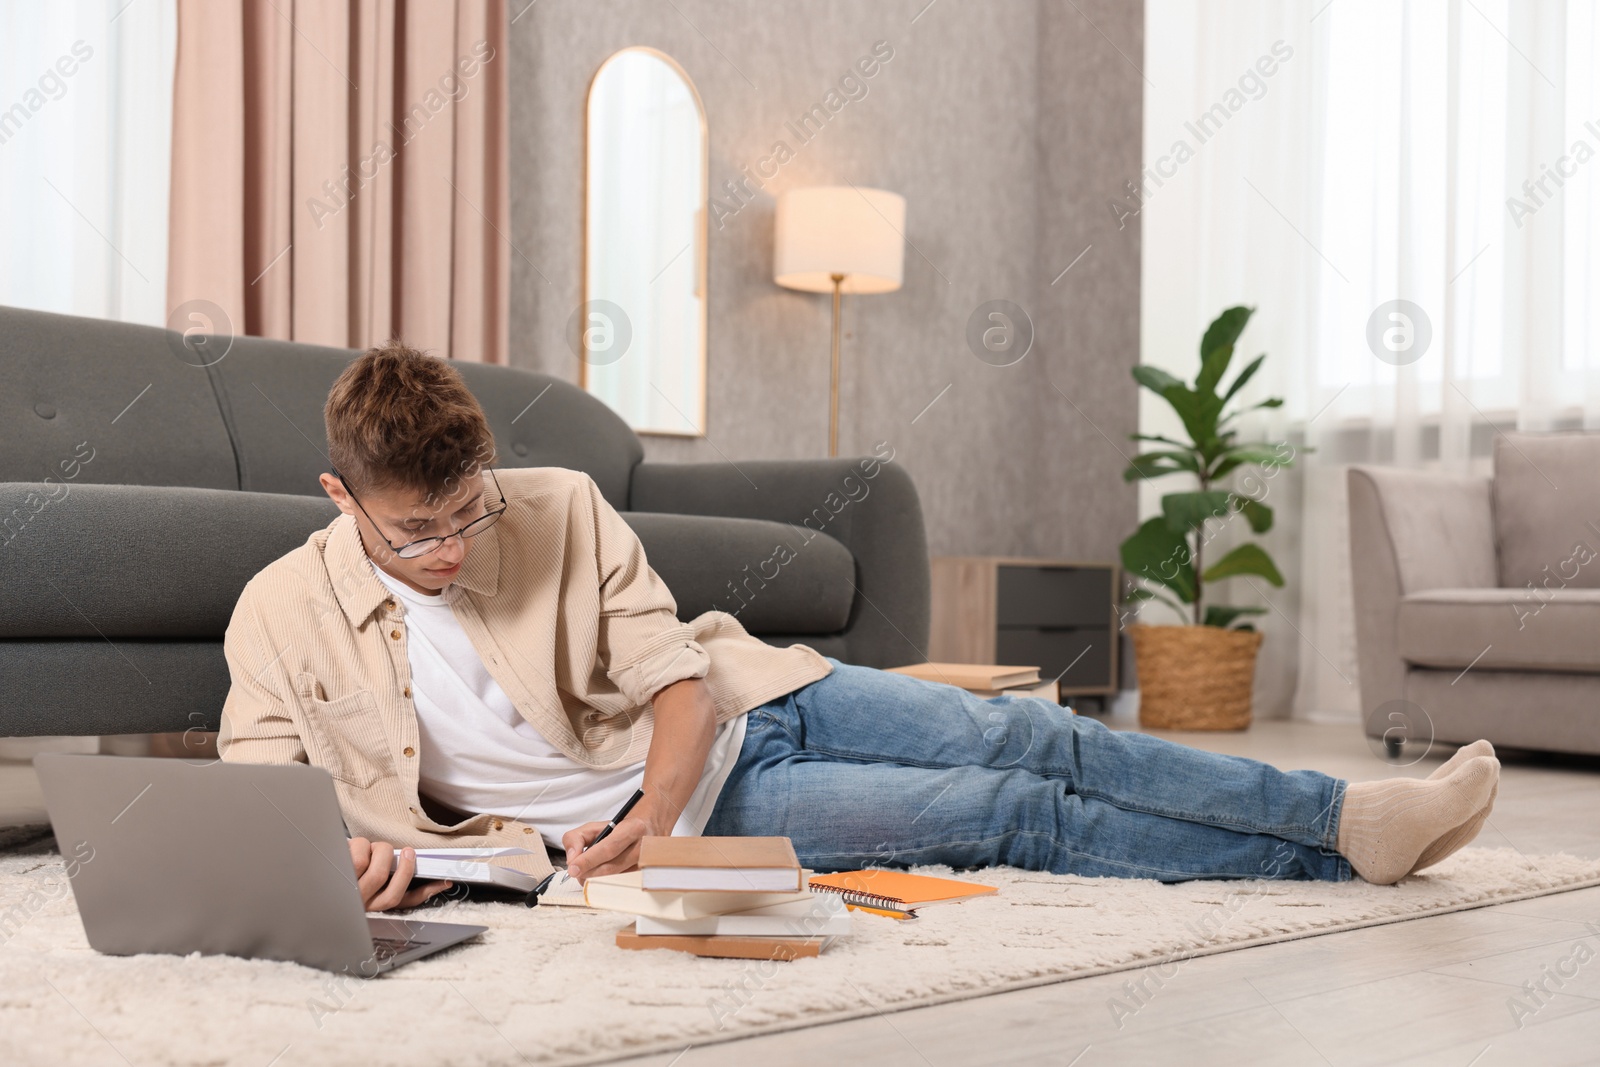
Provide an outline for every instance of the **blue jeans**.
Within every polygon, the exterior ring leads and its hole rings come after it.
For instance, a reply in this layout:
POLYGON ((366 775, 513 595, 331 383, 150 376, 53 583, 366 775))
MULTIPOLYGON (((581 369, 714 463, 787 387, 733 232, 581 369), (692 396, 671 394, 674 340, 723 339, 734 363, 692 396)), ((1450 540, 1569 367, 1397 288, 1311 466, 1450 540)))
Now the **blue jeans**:
POLYGON ((1346 781, 1308 770, 1284 772, 1251 759, 1215 754, 1140 734, 1117 732, 1041 698, 1007 696, 983 699, 955 687, 828 659, 835 667, 828 676, 751 710, 741 751, 704 829, 705 835, 788 836, 802 864, 819 871, 942 863, 957 868, 1004 865, 1039 871, 1175 881, 1226 878, 1349 880, 1352 868, 1334 848, 1346 781))

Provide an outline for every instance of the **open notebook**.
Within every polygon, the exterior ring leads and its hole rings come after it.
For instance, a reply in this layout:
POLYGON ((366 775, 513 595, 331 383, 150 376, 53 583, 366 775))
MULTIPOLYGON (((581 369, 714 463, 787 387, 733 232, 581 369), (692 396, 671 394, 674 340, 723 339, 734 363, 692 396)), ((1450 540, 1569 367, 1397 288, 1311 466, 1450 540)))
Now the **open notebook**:
POLYGON ((578 907, 588 907, 583 886, 575 879, 568 876, 565 869, 557 869, 538 899, 538 904, 543 905, 578 907))

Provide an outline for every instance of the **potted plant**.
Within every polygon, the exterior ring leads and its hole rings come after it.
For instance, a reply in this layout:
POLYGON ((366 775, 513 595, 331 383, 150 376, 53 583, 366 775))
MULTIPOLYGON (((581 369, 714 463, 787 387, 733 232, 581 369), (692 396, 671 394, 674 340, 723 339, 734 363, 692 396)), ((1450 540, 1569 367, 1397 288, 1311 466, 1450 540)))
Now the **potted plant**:
POLYGON ((1254 310, 1243 306, 1226 309, 1206 330, 1200 345, 1200 368, 1192 385, 1158 368, 1141 364, 1131 369, 1136 382, 1164 398, 1180 419, 1189 440, 1137 433, 1132 438, 1161 446, 1135 456, 1123 476, 1129 482, 1180 474, 1196 487, 1162 497, 1162 514, 1148 520, 1119 547, 1125 572, 1138 583, 1129 598, 1146 603, 1161 602, 1176 611, 1185 624, 1173 626, 1130 625, 1140 691, 1140 722, 1146 727, 1174 729, 1241 729, 1249 725, 1255 660, 1263 636, 1247 620, 1268 608, 1210 603, 1208 585, 1228 578, 1254 575, 1279 588, 1285 581, 1267 552, 1249 540, 1208 562, 1207 544, 1241 517, 1255 535, 1270 530, 1274 513, 1262 500, 1264 492, 1246 494, 1233 488, 1233 473, 1249 465, 1273 472, 1292 463, 1293 449, 1285 443, 1239 440, 1235 420, 1248 411, 1282 406, 1282 398, 1270 398, 1245 408, 1232 402, 1261 367, 1265 354, 1248 363, 1220 393, 1238 339, 1254 310))

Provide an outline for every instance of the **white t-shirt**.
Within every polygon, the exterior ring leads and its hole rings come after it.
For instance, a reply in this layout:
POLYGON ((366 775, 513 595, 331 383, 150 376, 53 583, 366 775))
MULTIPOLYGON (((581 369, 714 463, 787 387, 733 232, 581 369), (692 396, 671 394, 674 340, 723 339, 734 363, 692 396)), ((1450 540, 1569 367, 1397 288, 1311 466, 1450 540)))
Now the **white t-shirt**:
MULTIPOLYGON (((418 718, 420 741, 420 790, 461 812, 502 815, 532 824, 551 847, 560 848, 563 834, 585 822, 609 820, 643 783, 645 762, 598 770, 576 762, 548 742, 520 713, 488 671, 449 606, 461 589, 453 583, 436 596, 418 593, 369 562, 376 575, 405 604, 412 697, 418 718)), ((699 783, 672 831, 674 836, 700 835, 745 740, 746 717, 742 714, 718 726, 699 783)))

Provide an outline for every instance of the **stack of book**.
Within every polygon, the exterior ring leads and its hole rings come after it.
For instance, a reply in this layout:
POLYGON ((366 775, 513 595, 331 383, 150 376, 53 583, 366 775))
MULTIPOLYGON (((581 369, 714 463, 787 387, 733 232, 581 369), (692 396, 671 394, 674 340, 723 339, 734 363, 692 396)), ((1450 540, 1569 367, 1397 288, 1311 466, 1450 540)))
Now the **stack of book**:
POLYGON ((638 871, 588 878, 582 888, 586 906, 634 914, 634 923, 618 931, 615 944, 626 949, 670 949, 712 958, 789 959, 818 955, 833 937, 850 932, 851 919, 842 896, 832 893, 813 894, 808 887, 809 872, 802 868, 787 837, 659 837, 642 839, 638 871))
POLYGON ((417 849, 417 876, 446 879, 527 893, 526 904, 623 912, 634 916, 634 922, 615 934, 616 945, 629 949, 664 948, 710 957, 787 960, 819 954, 834 937, 851 932, 852 910, 903 920, 915 920, 919 907, 960 902, 997 893, 993 886, 881 868, 816 875, 801 867, 787 837, 647 837, 642 840, 638 870, 589 878, 582 885, 561 869, 543 880, 530 875, 534 854, 520 848, 417 849))
POLYGON ((984 698, 1006 695, 1042 697, 1059 704, 1059 684, 1057 679, 1041 681, 1038 666, 994 665, 936 662, 928 662, 889 669, 894 672, 925 680, 958 686, 984 698))

